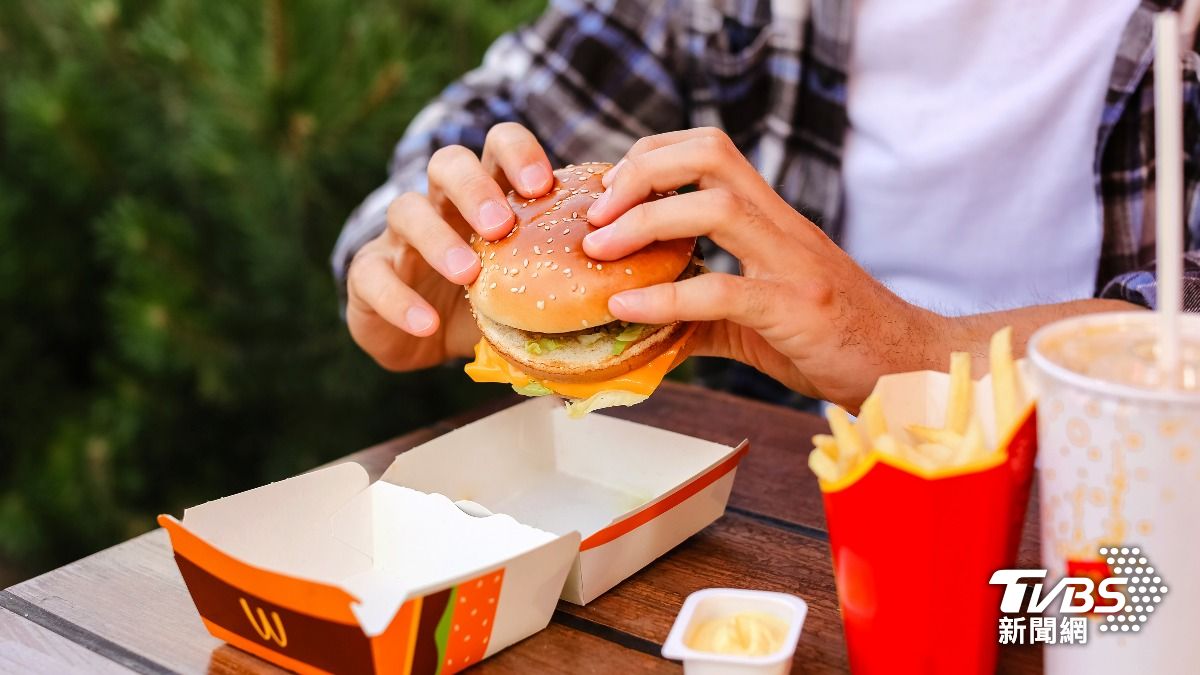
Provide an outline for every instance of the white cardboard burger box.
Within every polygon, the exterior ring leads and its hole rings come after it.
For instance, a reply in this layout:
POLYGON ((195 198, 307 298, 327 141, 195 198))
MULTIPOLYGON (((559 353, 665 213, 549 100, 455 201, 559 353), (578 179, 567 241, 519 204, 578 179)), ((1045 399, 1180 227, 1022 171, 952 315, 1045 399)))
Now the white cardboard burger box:
POLYGON ((747 441, 731 447, 601 415, 569 420, 557 399, 547 397, 527 401, 455 430, 399 455, 379 481, 371 483, 364 469, 352 463, 333 466, 186 510, 183 520, 159 516, 170 535, 177 563, 206 627, 216 637, 298 672, 377 672, 399 668, 405 673, 456 672, 546 627, 558 597, 581 605, 592 600, 722 515, 747 441))

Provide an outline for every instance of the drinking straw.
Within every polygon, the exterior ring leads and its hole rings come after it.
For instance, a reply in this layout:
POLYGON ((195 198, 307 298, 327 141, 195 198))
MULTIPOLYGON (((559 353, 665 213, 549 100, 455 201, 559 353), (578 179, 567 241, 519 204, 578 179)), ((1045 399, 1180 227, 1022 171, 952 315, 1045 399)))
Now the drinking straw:
POLYGON ((1155 39, 1154 84, 1156 109, 1155 118, 1155 141, 1157 164, 1156 215, 1158 311, 1160 323, 1159 340, 1159 365, 1170 386, 1176 386, 1179 358, 1178 314, 1180 310, 1182 290, 1182 221, 1183 215, 1182 96, 1180 41, 1180 25, 1178 13, 1169 10, 1160 12, 1155 16, 1155 39))

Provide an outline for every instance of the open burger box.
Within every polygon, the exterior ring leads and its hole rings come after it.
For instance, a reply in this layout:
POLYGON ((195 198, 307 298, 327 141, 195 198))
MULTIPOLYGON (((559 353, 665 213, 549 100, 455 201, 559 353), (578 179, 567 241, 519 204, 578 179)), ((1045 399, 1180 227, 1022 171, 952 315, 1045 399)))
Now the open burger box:
POLYGON ((375 673, 455 673, 546 627, 559 597, 579 605, 589 602, 722 515, 747 442, 731 447, 597 414, 570 420, 557 400, 547 397, 525 402, 443 435, 398 456, 380 479, 372 483, 363 467, 348 462, 187 509, 181 522, 164 514, 158 521, 168 531, 179 569, 207 629, 216 637, 287 668, 302 672, 375 673))

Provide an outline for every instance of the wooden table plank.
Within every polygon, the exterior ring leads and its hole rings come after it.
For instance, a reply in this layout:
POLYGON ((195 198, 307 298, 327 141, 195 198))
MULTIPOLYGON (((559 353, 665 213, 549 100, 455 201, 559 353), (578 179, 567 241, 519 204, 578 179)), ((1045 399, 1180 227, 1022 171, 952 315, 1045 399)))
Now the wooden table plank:
POLYGON ((120 656, 124 650, 145 657, 161 668, 179 672, 202 672, 207 670, 212 652, 224 643, 209 635, 196 612, 174 561, 165 530, 158 529, 10 588, 10 592, 66 622, 65 631, 79 630, 91 633, 110 643, 105 650, 120 656))
POLYGON ((0 673, 62 673, 66 675, 85 674, 108 675, 129 675, 135 672, 119 665, 53 632, 27 620, 16 613, 0 608, 0 673))

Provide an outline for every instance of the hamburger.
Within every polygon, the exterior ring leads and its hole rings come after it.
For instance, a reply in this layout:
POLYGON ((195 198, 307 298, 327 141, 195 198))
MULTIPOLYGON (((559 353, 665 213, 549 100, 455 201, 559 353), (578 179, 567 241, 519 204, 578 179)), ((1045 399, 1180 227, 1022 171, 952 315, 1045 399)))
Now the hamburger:
MULTIPOLYGON (((475 349, 475 359, 465 370, 474 381, 507 383, 524 396, 558 395, 564 398, 573 417, 603 407, 637 404, 649 397, 667 373, 687 357, 695 325, 687 321, 655 326, 618 321, 608 310, 609 297, 620 292, 683 279, 703 271, 695 252, 696 239, 656 242, 615 262, 590 259, 583 250, 582 239, 596 229, 585 219, 589 206, 604 190, 600 180, 611 164, 586 162, 554 171, 555 183, 548 195, 528 200, 511 191, 507 198, 517 218, 512 233, 493 243, 473 234, 470 244, 480 258, 483 270, 465 290, 482 337, 475 349)), ((667 196, 657 193, 651 200, 667 196)))

